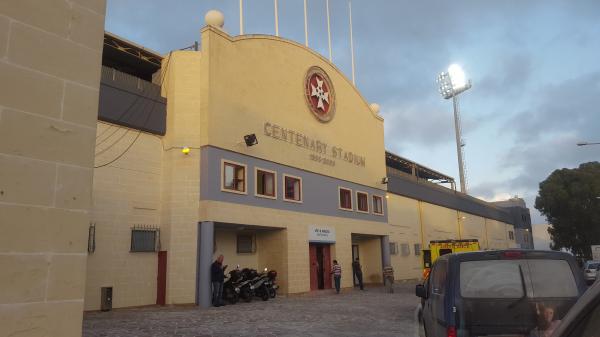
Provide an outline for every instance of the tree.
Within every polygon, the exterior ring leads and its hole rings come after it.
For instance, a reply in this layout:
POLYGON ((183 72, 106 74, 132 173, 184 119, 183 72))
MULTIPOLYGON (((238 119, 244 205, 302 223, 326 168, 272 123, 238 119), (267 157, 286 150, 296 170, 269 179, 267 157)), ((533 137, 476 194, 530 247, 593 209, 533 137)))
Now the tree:
POLYGON ((582 164, 577 168, 555 170, 544 181, 539 184, 539 191, 535 201, 535 206, 546 218, 550 225, 548 229, 552 242, 551 248, 555 250, 566 248, 577 256, 591 259, 591 252, 590 245, 600 244, 600 162, 590 162, 582 164))

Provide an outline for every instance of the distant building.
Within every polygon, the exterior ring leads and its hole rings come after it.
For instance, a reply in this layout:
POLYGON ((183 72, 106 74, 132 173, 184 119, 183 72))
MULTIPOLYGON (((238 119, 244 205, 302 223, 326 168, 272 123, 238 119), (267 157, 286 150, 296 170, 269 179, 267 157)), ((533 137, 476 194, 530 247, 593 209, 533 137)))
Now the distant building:
POLYGON ((514 234, 517 245, 524 249, 534 249, 530 211, 526 206, 525 202, 522 198, 514 197, 510 199, 502 201, 493 202, 494 205, 506 209, 512 215, 514 219, 512 223, 515 227, 515 232, 514 234))

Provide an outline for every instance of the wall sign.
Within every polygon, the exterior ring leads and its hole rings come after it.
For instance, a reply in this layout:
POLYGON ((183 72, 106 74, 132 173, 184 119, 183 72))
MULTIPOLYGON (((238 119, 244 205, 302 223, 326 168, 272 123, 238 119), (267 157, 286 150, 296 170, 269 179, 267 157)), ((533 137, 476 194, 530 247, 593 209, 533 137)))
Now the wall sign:
POLYGON ((264 122, 264 135, 312 151, 314 156, 310 157, 311 160, 315 160, 327 165, 335 166, 335 160, 338 160, 353 164, 359 167, 365 167, 365 157, 344 149, 344 148, 337 146, 331 146, 328 144, 317 139, 312 138, 302 133, 295 130, 286 128, 269 122, 264 122))
POLYGON ((308 241, 318 243, 335 243, 335 229, 330 227, 325 226, 309 225, 309 237, 308 241))
POLYGON ((307 71, 305 79, 305 96, 309 109, 318 120, 322 122, 328 122, 333 118, 335 111, 335 95, 332 83, 327 74, 320 67, 314 66, 307 71))

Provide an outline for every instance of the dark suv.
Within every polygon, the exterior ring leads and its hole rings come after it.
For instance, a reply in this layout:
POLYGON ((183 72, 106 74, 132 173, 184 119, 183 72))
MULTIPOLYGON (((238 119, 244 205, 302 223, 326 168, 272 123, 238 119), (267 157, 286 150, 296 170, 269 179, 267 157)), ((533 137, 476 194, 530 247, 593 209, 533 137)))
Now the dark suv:
POLYGON ((426 284, 416 286, 416 295, 422 298, 421 316, 427 337, 486 336, 548 336, 556 327, 559 321, 587 288, 574 257, 566 253, 547 251, 504 250, 461 253, 445 255, 436 260, 426 284))

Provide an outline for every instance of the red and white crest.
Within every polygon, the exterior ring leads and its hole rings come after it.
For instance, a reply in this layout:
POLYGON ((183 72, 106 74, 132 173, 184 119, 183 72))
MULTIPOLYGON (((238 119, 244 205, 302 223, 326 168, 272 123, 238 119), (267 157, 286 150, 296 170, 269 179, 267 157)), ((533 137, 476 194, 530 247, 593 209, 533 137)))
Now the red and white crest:
POLYGON ((322 122, 329 122, 333 117, 335 109, 335 95, 331 81, 325 72, 321 68, 314 66, 308 70, 305 80, 305 95, 309 108, 315 117, 322 122))

